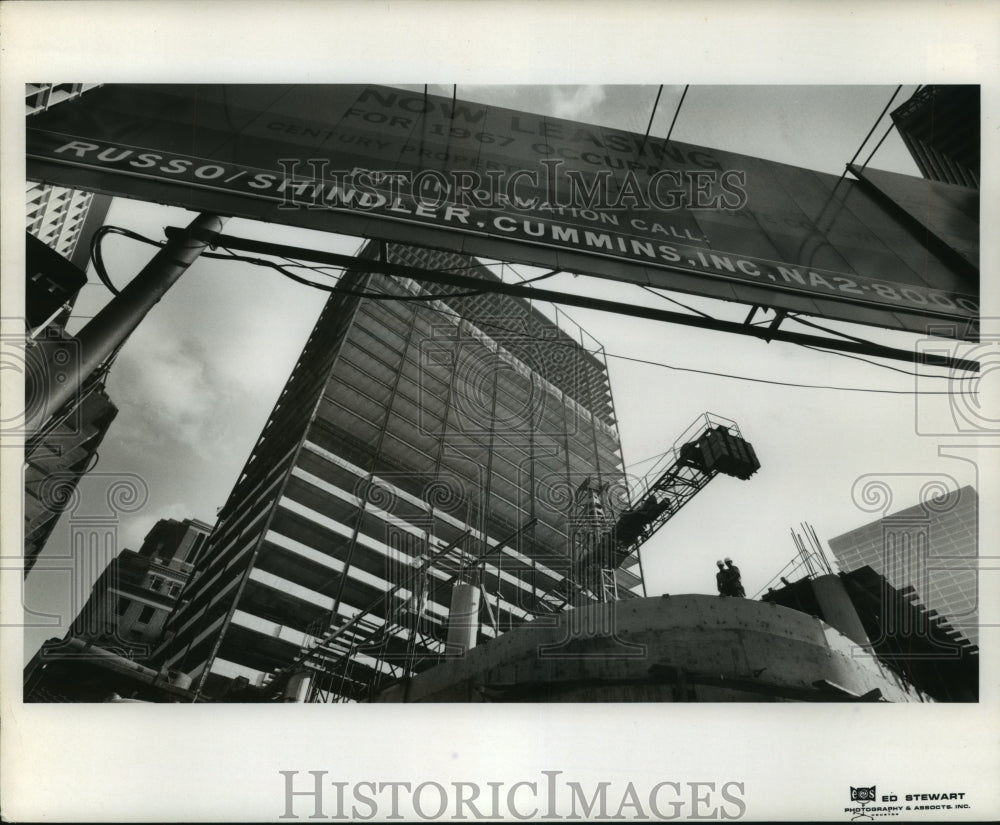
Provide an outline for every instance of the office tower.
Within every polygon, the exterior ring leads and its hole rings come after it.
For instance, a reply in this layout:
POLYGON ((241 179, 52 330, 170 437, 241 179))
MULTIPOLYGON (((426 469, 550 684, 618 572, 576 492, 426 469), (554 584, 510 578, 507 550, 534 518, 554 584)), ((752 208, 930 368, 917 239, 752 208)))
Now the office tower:
MULTIPOLYGON (((161 519, 149 532, 138 552, 126 550, 118 556, 95 587, 95 597, 104 602, 117 618, 114 622, 119 638, 127 643, 134 642, 142 646, 150 646, 159 640, 168 617, 175 606, 211 530, 211 526, 197 520, 161 519)), ((77 621, 85 620, 83 612, 77 621)))
MULTIPOLYGON (((112 200, 111 196, 51 185, 36 181, 28 181, 26 185, 27 231, 85 271, 89 252, 89 240, 95 229, 103 224, 112 200)), ((64 102, 77 98, 102 84, 26 84, 26 100, 27 114, 31 116, 64 102)))
MULTIPOLYGON (((406 278, 356 272, 344 277, 324 308, 218 520, 182 606, 172 618, 156 660, 193 678, 193 687, 207 698, 270 684, 274 674, 304 664, 327 699, 361 698, 377 683, 438 660, 446 651, 449 612, 456 584, 467 584, 467 644, 493 637, 581 595, 570 570, 577 547, 567 520, 581 489, 599 491, 612 507, 624 504, 619 443, 608 380, 599 345, 577 327, 571 335, 527 302, 492 293, 437 291, 406 278)), ((443 252, 388 245, 388 262, 416 268, 461 271, 491 281, 497 276, 469 258, 443 252)), ((623 591, 638 586, 638 577, 620 570, 617 578, 623 591)), ((360 258, 375 257, 377 247, 370 244, 360 258)))
POLYGON ((59 104, 79 97, 94 88, 98 88, 101 84, 65 83, 60 84, 44 83, 25 84, 27 113, 31 115, 48 109, 59 104))
POLYGON ((110 196, 28 181, 26 186, 27 210, 27 228, 30 233, 85 270, 89 253, 89 240, 95 230, 103 224, 112 200, 110 196))
MULTIPOLYGON (((137 687, 146 688, 157 679, 151 666, 151 653, 162 635, 166 620, 178 602, 211 529, 210 525, 194 519, 162 519, 149 531, 139 551, 125 549, 111 561, 95 582, 89 598, 77 615, 64 638, 47 640, 25 669, 25 701, 102 701, 113 692, 125 695, 137 687)), ((164 698, 154 691, 153 698, 164 698)))
POLYGON ((912 586, 925 605, 947 619, 971 641, 978 646, 978 613, 976 561, 978 557, 978 497, 975 488, 966 486, 941 497, 899 511, 831 539, 829 544, 842 571, 852 571, 867 565, 880 574, 896 589, 912 586))
POLYGON ((975 85, 928 85, 922 87, 892 113, 892 120, 924 177, 932 180, 975 188, 979 187, 980 165, 980 87, 975 85))
POLYGON ((139 551, 124 549, 108 566, 92 587, 91 596, 72 624, 68 635, 126 651, 131 648, 131 658, 148 658, 149 647, 160 638, 165 624, 191 574, 197 556, 203 548, 212 527, 198 520, 161 519, 148 533, 139 551))

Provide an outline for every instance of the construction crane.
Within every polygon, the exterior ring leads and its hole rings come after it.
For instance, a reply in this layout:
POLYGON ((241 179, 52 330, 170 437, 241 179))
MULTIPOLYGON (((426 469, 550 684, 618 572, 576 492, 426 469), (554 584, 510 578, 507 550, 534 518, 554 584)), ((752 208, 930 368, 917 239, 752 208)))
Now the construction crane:
MULTIPOLYGON (((601 598, 616 598, 618 593, 608 595, 609 588, 614 587, 614 571, 619 570, 631 559, 637 558, 638 550, 719 473, 746 480, 761 467, 754 449, 743 437, 736 422, 705 412, 674 443, 647 474, 633 487, 629 499, 633 504, 613 518, 592 518, 592 523, 600 526, 589 541, 580 543, 576 564, 581 584, 601 598)), ((588 502, 594 498, 594 491, 580 486, 578 501, 588 502)))
MULTIPOLYGON (((637 550, 719 472, 746 479, 760 467, 752 446, 743 439, 735 422, 706 413, 693 423, 635 487, 628 500, 637 503, 616 514, 601 503, 601 497, 587 478, 577 491, 577 510, 570 529, 574 550, 573 569, 567 576, 545 568, 543 578, 551 582, 545 587, 530 587, 536 601, 525 611, 521 622, 600 600, 623 597, 629 591, 609 584, 614 577, 629 578, 620 569, 635 557, 637 550)), ((445 642, 423 633, 413 615, 413 595, 424 589, 424 600, 437 600, 440 589, 468 581, 483 589, 482 611, 489 614, 495 632, 500 632, 481 578, 486 566, 498 561, 505 548, 514 544, 519 534, 533 525, 533 519, 520 527, 479 557, 462 549, 469 532, 417 562, 409 575, 348 621, 332 626, 303 648, 293 662, 272 675, 263 692, 271 698, 299 690, 297 681, 308 673, 313 693, 363 700, 375 694, 385 683, 425 670, 442 659, 431 651, 445 648, 445 642), (418 636, 424 653, 416 651, 418 636)), ((507 575, 526 574, 534 569, 532 559, 522 559, 507 575)), ((496 587, 503 582, 496 568, 496 587)))

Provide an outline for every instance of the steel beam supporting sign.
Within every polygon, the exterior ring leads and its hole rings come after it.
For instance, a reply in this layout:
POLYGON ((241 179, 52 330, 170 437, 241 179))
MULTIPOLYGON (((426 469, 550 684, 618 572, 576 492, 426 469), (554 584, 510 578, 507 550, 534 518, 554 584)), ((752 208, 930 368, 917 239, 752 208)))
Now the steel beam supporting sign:
POLYGON ((733 153, 548 117, 379 86, 171 86, 109 85, 27 119, 27 178, 204 211, 457 251, 818 316, 975 340, 978 315, 978 192, 881 171, 858 181, 733 153))

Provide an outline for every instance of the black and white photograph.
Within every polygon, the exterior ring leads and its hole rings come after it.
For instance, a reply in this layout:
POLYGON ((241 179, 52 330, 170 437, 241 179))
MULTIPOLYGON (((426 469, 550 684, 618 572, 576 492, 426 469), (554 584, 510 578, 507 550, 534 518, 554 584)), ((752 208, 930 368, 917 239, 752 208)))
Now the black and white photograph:
POLYGON ((996 218, 997 15, 978 3, 928 4, 911 19, 860 11, 854 24, 773 6, 750 26, 749 4, 684 4, 677 20, 691 30, 688 57, 661 53, 671 17, 648 4, 579 3, 580 17, 549 36, 567 4, 338 4, 82 4, 5 5, 2 351, 3 803, 9 821, 531 820, 978 820, 998 814, 995 509, 1000 419, 995 283, 995 240, 979 226, 996 218), (716 39, 738 55, 721 66, 697 47, 716 39), (802 51, 821 19, 830 27, 829 50, 802 51), (64 777, 54 790, 37 776, 42 765, 64 777), (327 21, 326 56, 308 53, 327 21), (95 42, 72 46, 75 24, 95 42))

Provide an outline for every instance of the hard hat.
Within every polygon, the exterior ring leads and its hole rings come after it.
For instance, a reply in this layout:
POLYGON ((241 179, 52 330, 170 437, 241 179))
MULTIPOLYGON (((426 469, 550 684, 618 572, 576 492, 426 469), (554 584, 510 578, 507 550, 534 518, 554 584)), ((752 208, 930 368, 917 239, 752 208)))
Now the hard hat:
POLYGON ((723 566, 723 561, 721 560, 717 560, 717 562, 716 562, 718 566, 723 566))
POLYGON ((733 560, 729 557, 726 557, 724 561, 727 563, 731 563, 732 561, 733 560))

